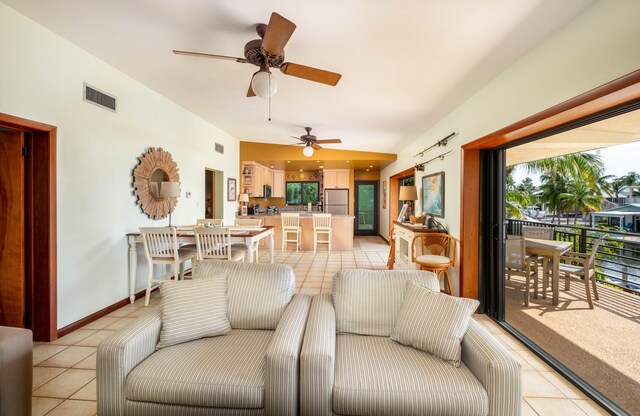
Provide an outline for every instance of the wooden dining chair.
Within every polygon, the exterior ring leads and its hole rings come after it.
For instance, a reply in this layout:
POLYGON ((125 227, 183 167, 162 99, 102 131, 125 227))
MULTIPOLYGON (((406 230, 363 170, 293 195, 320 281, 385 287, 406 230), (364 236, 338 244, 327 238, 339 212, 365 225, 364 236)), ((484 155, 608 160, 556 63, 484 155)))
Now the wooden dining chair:
MULTIPOLYGON (((263 222, 262 218, 236 218, 235 223, 235 227, 261 227, 263 222)), ((260 243, 256 242, 249 248, 243 243, 233 243, 232 246, 239 250, 245 250, 245 260, 246 258, 246 250, 251 249, 253 252, 253 256, 254 262, 258 262, 259 258, 259 244, 260 243)))
POLYGON ((224 219, 218 219, 207 218, 203 219, 197 219, 195 224, 199 227, 221 227, 223 224, 224 219))
POLYGON ((411 248, 412 262, 419 265, 421 270, 426 270, 434 272, 438 278, 443 274, 444 276, 443 287, 445 288, 442 292, 452 295, 453 291, 448 272, 448 267, 455 267, 456 251, 457 244, 455 238, 445 233, 426 233, 416 235, 412 241, 411 248), (417 247, 421 249, 419 253, 417 247), (418 247, 415 243, 418 242, 418 247))
POLYGON ((393 225, 391 228, 389 237, 390 251, 388 256, 387 267, 389 270, 393 270, 395 262, 395 238, 393 225))
POLYGON ((179 248, 176 231, 175 227, 139 227, 142 235, 145 252, 148 264, 148 275, 145 299, 145 306, 148 306, 153 284, 158 284, 171 278, 180 279, 184 277, 184 266, 185 262, 191 260, 192 264, 197 254, 192 250, 179 248), (163 279, 156 279, 153 275, 153 265, 173 265, 173 274, 167 276, 163 279))
POLYGON ((534 298, 538 298, 538 267, 537 256, 531 256, 526 254, 525 239, 521 237, 510 238, 505 241, 505 273, 508 280, 513 275, 525 277, 524 305, 528 307, 530 298, 531 284, 533 280, 534 298))
POLYGON ((599 300, 596 281, 595 270, 595 260, 597 251, 603 240, 603 237, 599 237, 593 244, 591 249, 591 253, 582 253, 570 252, 560 257, 561 262, 559 266, 560 273, 564 273, 565 285, 565 290, 570 290, 570 279, 573 274, 584 281, 587 300, 590 308, 594 308, 590 291, 590 286, 592 287, 595 300, 599 300))
POLYGON ((217 259, 239 261, 244 261, 246 251, 236 248, 231 245, 231 233, 228 227, 209 228, 199 227, 194 229, 197 249, 197 257, 199 261, 206 259, 217 259))

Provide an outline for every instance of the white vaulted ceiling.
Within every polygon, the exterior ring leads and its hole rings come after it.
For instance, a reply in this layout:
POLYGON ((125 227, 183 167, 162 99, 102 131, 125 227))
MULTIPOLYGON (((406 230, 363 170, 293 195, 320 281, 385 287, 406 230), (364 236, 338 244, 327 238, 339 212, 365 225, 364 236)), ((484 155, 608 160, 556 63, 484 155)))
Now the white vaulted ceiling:
POLYGON ((262 0, 223 1, 219 0, 0 0, 144 84, 241 140, 292 144, 291 135, 299 136, 304 126, 311 125, 319 138, 341 137, 343 144, 326 146, 332 148, 390 152, 399 151, 537 44, 589 6, 594 0, 438 0, 387 1, 383 0, 266 1, 262 0), (288 76, 274 70, 280 88, 272 100, 272 122, 267 122, 268 106, 264 99, 245 97, 252 73, 257 70, 253 65, 173 55, 170 50, 179 49, 242 57, 244 44, 257 37, 254 24, 267 23, 273 10, 297 24, 297 28, 285 49, 286 60, 343 74, 339 86, 331 87, 288 76))

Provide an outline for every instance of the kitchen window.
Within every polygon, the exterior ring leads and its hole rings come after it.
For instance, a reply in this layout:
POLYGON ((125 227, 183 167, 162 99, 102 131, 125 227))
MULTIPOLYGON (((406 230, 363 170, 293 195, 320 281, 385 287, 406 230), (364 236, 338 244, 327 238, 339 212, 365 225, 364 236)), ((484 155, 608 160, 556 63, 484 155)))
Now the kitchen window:
POLYGON ((305 182, 286 182, 286 205, 301 205, 309 203, 309 202, 315 205, 319 203, 319 182, 313 182, 309 181, 305 182))

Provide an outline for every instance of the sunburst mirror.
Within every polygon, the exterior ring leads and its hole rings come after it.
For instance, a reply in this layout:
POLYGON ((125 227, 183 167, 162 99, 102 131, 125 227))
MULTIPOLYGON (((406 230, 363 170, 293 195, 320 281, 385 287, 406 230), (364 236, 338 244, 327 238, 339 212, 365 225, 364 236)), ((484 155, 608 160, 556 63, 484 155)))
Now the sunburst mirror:
POLYGON ((138 157, 139 163, 133 171, 133 182, 134 194, 137 198, 137 203, 140 207, 142 211, 152 219, 157 220, 166 218, 174 209, 177 203, 177 197, 160 197, 160 190, 163 182, 180 182, 179 170, 176 163, 173 159, 171 154, 161 148, 149 148, 142 156, 138 157))

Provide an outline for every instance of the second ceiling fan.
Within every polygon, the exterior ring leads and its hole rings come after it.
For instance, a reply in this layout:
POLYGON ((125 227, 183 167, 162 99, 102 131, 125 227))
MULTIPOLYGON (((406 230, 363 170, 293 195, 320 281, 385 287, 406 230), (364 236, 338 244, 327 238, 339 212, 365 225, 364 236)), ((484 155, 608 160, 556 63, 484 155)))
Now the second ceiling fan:
POLYGON ((267 25, 258 23, 255 30, 261 39, 249 41, 244 48, 244 58, 178 50, 172 50, 176 54, 227 60, 231 60, 241 63, 248 63, 257 66, 261 69, 253 74, 247 94, 247 97, 259 96, 265 98, 273 96, 278 88, 269 68, 279 68, 283 74, 329 85, 335 86, 341 78, 341 74, 284 61, 284 48, 296 28, 295 24, 278 14, 273 12, 267 25))
POLYGON ((315 150, 323 149, 320 144, 342 143, 340 139, 319 139, 314 135, 311 134, 312 127, 305 127, 306 134, 299 137, 291 136, 291 137, 299 140, 303 143, 297 143, 294 145, 304 145, 303 154, 307 157, 311 157, 315 150))

